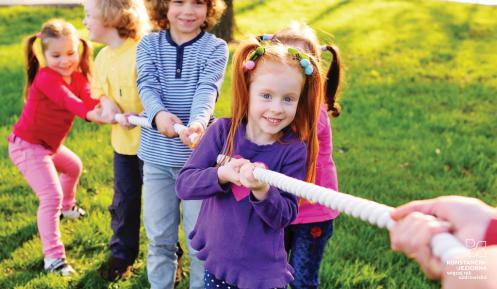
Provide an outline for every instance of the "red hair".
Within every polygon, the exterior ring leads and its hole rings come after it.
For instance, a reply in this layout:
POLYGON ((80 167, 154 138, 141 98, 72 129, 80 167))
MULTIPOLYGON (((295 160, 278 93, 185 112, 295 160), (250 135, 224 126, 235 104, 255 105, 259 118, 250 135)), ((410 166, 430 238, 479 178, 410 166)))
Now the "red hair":
MULTIPOLYGON (((310 61, 314 68, 314 72, 310 76, 306 76, 303 69, 300 64, 288 51, 287 46, 275 42, 265 46, 265 53, 257 58, 256 63, 263 61, 267 61, 276 64, 287 65, 299 70, 306 80, 302 89, 294 120, 290 123, 289 127, 297 136, 301 140, 307 143, 308 152, 307 161, 307 172, 306 181, 310 182, 314 182, 316 170, 316 161, 318 152, 317 125, 316 125, 323 96, 323 86, 322 79, 317 67, 317 62, 310 56, 310 61)), ((248 57, 248 55, 260 45, 256 38, 239 46, 233 57, 232 74, 232 121, 226 145, 223 153, 228 156, 232 156, 234 149, 234 138, 237 129, 241 122, 247 119, 249 103, 249 87, 255 73, 257 73, 257 63, 255 69, 245 72, 243 66, 248 57)))

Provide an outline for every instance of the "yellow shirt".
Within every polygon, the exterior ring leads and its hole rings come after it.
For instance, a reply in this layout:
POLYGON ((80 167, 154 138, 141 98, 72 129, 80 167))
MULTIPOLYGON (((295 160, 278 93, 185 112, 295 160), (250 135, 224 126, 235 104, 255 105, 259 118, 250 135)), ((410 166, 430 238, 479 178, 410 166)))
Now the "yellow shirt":
MULTIPOLYGON (((136 49, 139 41, 131 39, 127 39, 120 47, 113 49, 105 47, 100 51, 95 60, 94 67, 95 67, 92 79, 92 96, 96 98, 100 98, 105 95, 112 99, 123 112, 141 113, 143 109, 136 85, 137 72, 136 65, 136 49)), ((140 132, 140 128, 136 127, 130 130, 122 128, 119 124, 112 125, 112 135, 111 139, 112 145, 115 151, 120 154, 131 155, 136 155, 138 150, 140 132)))

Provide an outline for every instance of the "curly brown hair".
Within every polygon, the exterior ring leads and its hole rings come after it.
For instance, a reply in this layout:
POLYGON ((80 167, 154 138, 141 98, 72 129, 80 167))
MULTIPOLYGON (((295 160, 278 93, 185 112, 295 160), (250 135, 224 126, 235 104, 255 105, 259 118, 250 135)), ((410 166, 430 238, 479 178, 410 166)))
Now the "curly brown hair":
POLYGON ((116 28, 120 37, 125 38, 139 39, 149 26, 145 8, 142 1, 136 0, 97 0, 96 5, 99 9, 104 26, 116 28))
MULTIPOLYGON (((155 29, 169 29, 169 22, 167 16, 170 0, 144 0, 147 9, 150 20, 155 29)), ((207 4, 207 12, 206 19, 204 23, 201 28, 209 30, 213 28, 217 23, 224 12, 226 8, 226 3, 222 0, 204 0, 207 4)))

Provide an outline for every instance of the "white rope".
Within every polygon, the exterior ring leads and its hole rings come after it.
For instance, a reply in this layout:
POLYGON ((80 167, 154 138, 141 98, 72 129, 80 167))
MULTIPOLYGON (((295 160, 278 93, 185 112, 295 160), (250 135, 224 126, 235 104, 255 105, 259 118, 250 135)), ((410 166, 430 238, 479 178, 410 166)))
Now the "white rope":
MULTIPOLYGON (((152 127, 149 123, 146 117, 143 117, 131 115, 127 117, 129 122, 130 123, 134 125, 135 125, 148 128, 152 128, 152 127)), ((175 123, 173 127, 176 133, 179 134, 185 129, 187 128, 186 126, 176 123, 175 123)), ((199 137, 198 133, 194 133, 189 136, 189 138, 192 144, 196 143, 199 137)), ((117 121, 121 121, 125 118, 124 114, 115 114, 114 119, 117 121)))
MULTIPOLYGON (((261 168, 255 168, 253 174, 258 181, 266 183, 284 191, 335 210, 346 213, 354 217, 368 222, 381 228, 392 228, 396 222, 390 218, 390 214, 393 208, 379 203, 342 193, 323 187, 292 178, 277 172, 261 168)), ((434 236, 431 241, 432 253, 444 262, 467 253, 469 250, 455 237, 448 233, 441 233, 434 236)), ((219 154, 217 161, 219 163, 230 158, 219 154)))

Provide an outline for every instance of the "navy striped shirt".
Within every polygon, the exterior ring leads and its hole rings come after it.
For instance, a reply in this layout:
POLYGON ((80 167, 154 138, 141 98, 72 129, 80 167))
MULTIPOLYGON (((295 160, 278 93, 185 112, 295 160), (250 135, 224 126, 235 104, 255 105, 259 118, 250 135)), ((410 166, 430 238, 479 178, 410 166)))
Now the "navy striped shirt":
MULTIPOLYGON (((168 30, 164 30, 159 32, 151 33, 143 37, 137 48, 137 84, 139 92, 145 111, 145 115, 150 123, 155 127, 154 118, 161 111, 171 112, 182 120, 186 126, 194 122, 199 122, 206 128, 213 114, 215 104, 223 80, 228 58, 228 50, 226 42, 203 30, 197 37, 179 46, 173 41, 168 30)), ((179 138, 168 138, 160 133, 155 129, 141 128, 141 134, 138 155, 144 161, 160 165, 181 168, 191 154, 191 149, 182 143, 179 138)))

